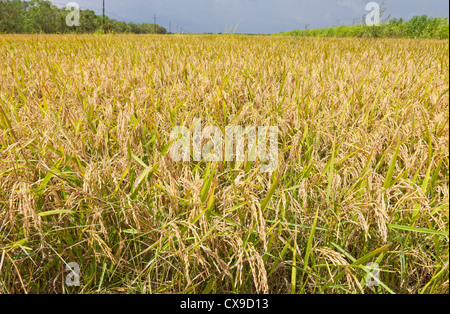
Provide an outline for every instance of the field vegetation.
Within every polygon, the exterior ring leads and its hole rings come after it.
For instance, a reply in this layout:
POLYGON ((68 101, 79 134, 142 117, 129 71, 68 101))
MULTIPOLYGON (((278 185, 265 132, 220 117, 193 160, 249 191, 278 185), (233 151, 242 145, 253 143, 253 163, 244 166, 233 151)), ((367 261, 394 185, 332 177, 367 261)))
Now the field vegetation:
POLYGON ((326 28, 297 30, 274 34, 273 35, 311 37, 340 37, 373 38, 404 38, 427 39, 449 39, 449 26, 447 18, 431 17, 425 15, 421 16, 414 16, 411 20, 405 21, 402 19, 390 19, 377 26, 370 26, 363 24, 347 25, 343 25, 326 28))
POLYGON ((0 245, 0 293, 448 293, 449 236, 449 40, 311 38, 271 36, 0 35, 0 245), (170 133, 174 126, 192 128, 194 119, 202 119, 202 125, 227 126, 278 126, 278 169, 272 173, 259 173, 260 162, 175 162, 169 157, 170 133), (79 287, 65 286, 66 264, 79 263, 81 274, 79 287), (380 285, 369 287, 371 270, 366 267, 369 262, 380 264, 380 285))

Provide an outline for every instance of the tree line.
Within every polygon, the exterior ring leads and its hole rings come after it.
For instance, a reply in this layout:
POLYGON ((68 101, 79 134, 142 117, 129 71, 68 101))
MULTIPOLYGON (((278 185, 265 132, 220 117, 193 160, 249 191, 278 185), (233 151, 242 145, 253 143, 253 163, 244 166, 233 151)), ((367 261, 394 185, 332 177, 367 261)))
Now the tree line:
POLYGON ((46 0, 33 0, 29 1, 13 0, 0 0, 0 33, 101 33, 105 32, 110 33, 121 33, 152 34, 152 33, 163 34, 167 33, 165 28, 156 24, 150 24, 146 23, 142 24, 128 23, 105 17, 103 28, 103 19, 101 15, 96 15, 94 11, 90 10, 80 10, 80 22, 79 26, 68 26, 66 22, 66 16, 70 13, 64 8, 59 8, 46 0))
POLYGON ((421 38, 444 39, 449 39, 449 24, 447 18, 434 17, 430 17, 426 15, 416 16, 407 21, 395 18, 386 20, 378 26, 369 26, 362 24, 347 26, 348 25, 319 29, 310 29, 298 30, 277 34, 280 35, 289 35, 311 37, 345 37, 380 38, 421 38))

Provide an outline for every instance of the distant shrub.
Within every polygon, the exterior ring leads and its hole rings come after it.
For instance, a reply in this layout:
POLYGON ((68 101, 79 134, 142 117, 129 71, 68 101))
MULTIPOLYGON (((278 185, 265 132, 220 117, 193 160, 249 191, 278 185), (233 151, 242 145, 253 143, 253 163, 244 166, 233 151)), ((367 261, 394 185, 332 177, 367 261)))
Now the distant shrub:
POLYGON ((283 33, 280 34, 287 35, 315 37, 317 36, 324 37, 350 37, 373 38, 403 38, 401 37, 416 38, 445 39, 449 39, 449 23, 447 18, 435 18, 424 15, 422 16, 416 16, 406 22, 402 19, 392 19, 379 26, 356 25, 350 26, 338 26, 329 28, 308 30, 299 30, 283 33))

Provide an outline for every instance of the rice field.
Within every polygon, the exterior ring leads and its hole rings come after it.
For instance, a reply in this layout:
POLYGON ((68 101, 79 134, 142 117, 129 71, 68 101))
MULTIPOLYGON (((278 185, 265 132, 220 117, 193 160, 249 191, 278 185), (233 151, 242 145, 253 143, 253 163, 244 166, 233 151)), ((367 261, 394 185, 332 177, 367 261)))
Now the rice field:
POLYGON ((312 38, 264 36, 171 35, 157 36, 120 35, 0 35, 0 293, 212 293, 331 294, 449 293, 449 40, 312 38), (192 130, 195 119, 224 131, 227 126, 278 126, 278 158, 275 172, 260 172, 263 161, 174 161, 169 155, 172 129, 180 125, 192 130), (78 264, 79 276, 72 276, 69 267, 78 264))

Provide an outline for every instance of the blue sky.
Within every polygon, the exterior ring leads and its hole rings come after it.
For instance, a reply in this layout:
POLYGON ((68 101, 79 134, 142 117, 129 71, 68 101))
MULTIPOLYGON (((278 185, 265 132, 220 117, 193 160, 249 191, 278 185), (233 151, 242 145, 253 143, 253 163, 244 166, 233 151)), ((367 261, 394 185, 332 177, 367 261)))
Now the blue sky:
MULTIPOLYGON (((164 26, 169 30, 169 22, 173 32, 182 30, 193 33, 215 32, 232 32, 237 25, 237 33, 273 33, 298 29, 304 29, 306 24, 311 28, 327 27, 344 24, 352 24, 355 20, 361 21, 364 14, 366 5, 371 0, 129 0, 125 1, 113 0, 106 0, 106 13, 109 17, 127 22, 144 23, 153 23, 153 15, 157 15, 157 24, 164 26)), ((426 15, 445 17, 449 17, 449 4, 447 0, 385 0, 386 16, 390 14, 393 17, 408 19, 415 15, 426 15)), ((103 0, 58 0, 53 2, 59 6, 71 2, 77 2, 82 9, 91 9, 100 14, 103 0)), ((375 1, 381 4, 381 0, 375 1)))

